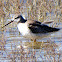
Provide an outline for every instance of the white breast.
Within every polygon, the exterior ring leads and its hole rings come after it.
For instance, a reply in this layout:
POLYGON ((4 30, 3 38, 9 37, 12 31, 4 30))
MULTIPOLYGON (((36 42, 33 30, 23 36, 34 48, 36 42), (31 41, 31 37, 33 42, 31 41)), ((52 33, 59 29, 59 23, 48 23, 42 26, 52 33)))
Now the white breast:
POLYGON ((29 32, 29 28, 28 30, 27 24, 23 23, 19 23, 17 26, 20 32, 23 36, 27 35, 29 32))
POLYGON ((44 34, 40 34, 42 33, 36 34, 32 33, 29 29, 27 24, 23 23, 20 23, 17 25, 18 29, 22 35, 26 38, 29 38, 34 40, 37 39, 42 38, 48 35, 44 34))

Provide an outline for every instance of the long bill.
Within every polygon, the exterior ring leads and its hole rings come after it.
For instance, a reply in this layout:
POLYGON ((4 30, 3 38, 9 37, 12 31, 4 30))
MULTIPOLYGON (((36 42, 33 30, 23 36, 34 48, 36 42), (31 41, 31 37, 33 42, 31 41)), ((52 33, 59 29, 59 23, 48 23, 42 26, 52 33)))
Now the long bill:
POLYGON ((11 20, 11 21, 2 27, 3 28, 13 22, 15 20, 11 20))

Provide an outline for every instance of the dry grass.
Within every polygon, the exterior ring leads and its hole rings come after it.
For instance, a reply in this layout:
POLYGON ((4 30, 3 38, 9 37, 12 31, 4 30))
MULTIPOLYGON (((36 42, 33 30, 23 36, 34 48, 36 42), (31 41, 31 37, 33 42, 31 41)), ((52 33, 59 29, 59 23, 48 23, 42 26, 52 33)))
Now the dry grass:
MULTIPOLYGON (((1 57, 0 62, 1 60, 3 61, 5 60, 11 62, 30 62, 28 61, 35 62, 41 61, 46 62, 46 61, 51 62, 60 62, 62 61, 61 57, 62 59, 62 51, 59 51, 58 47, 62 44, 58 43, 60 44, 58 45, 51 40, 48 42, 36 42, 36 43, 29 41, 29 42, 26 40, 25 40, 19 35, 18 31, 15 31, 18 29, 11 29, 17 26, 13 24, 10 24, 8 29, 8 27, 7 27, 3 29, 1 27, 2 26, 6 24, 7 23, 7 19, 11 19, 10 15, 13 14, 21 14, 25 16, 27 20, 28 19, 31 19, 41 21, 41 22, 46 21, 52 20, 55 22, 53 23, 56 27, 57 25, 57 23, 61 23, 62 21, 62 14, 61 16, 62 12, 62 3, 61 5, 62 1, 60 0, 55 0, 57 1, 49 0, 50 1, 46 0, 20 0, 22 1, 18 0, 0 0, 0 21, 1 19, 0 23, 0 35, 1 33, 0 38, 0 49, 1 53, 0 54, 0 59, 1 57), (26 41, 28 42, 23 42, 21 41, 26 41), (4 30, 4 32, 2 31, 1 30, 4 30), (18 39, 16 38, 19 37, 18 39), (10 36, 7 36, 8 35, 10 36), (15 40, 16 39, 18 40, 15 40)), ((15 23, 16 25, 16 22, 15 23)))

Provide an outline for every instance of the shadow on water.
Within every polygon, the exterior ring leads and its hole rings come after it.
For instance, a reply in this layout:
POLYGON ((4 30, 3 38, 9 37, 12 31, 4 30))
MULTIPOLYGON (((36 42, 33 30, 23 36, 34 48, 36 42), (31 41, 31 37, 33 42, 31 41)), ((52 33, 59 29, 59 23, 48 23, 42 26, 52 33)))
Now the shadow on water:
POLYGON ((61 54, 62 50, 62 34, 60 32, 62 32, 62 31, 61 31, 55 34, 51 34, 55 36, 53 37, 48 38, 50 37, 48 37, 44 39, 40 40, 39 40, 36 42, 34 42, 28 39, 23 38, 19 33, 19 31, 15 29, 13 30, 14 29, 9 29, 8 27, 8 31, 6 28, 6 31, 2 31, 4 32, 0 31, 0 61, 4 62, 2 61, 13 62, 30 62, 28 61, 35 62, 40 62, 38 61, 42 62, 41 61, 47 62, 45 61, 50 62, 57 62, 57 61, 61 62, 62 61, 61 57, 62 59, 62 52, 61 54), (58 35, 61 34, 61 36, 58 35))

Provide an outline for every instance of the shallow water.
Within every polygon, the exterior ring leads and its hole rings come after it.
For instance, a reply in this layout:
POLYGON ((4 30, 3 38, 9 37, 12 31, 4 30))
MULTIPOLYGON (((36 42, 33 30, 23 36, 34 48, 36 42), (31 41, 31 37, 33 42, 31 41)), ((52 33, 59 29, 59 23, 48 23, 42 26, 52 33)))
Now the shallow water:
MULTIPOLYGON (((23 35, 21 35, 16 27, 12 28, 10 28, 7 26, 4 31, 0 31, 0 62, 27 62, 25 61, 30 62, 28 61, 32 62, 30 61, 35 62, 43 62, 41 61, 46 62, 56 62, 54 61, 59 62, 61 62, 62 60, 62 30, 59 31, 55 33, 50 35, 49 37, 38 40, 36 41, 38 42, 34 42, 29 39, 26 39, 21 36, 23 35)), ((57 27, 61 28, 62 28, 61 25, 62 27, 62 24, 58 24, 60 25, 57 27)))

